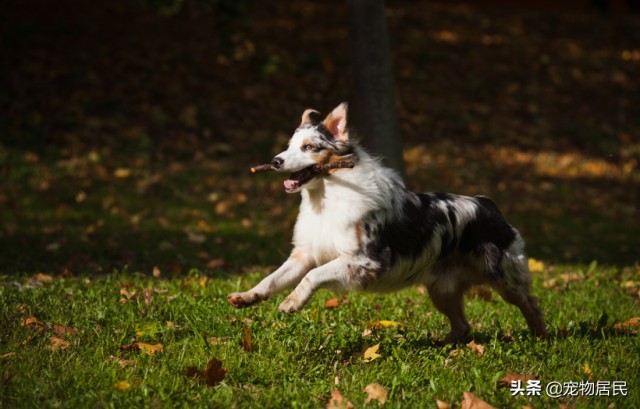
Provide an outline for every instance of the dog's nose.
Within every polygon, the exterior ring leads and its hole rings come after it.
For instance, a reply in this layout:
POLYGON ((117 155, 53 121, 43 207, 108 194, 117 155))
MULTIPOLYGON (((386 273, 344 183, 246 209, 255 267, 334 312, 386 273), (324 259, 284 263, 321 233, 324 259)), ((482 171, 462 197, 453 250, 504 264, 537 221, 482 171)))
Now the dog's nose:
POLYGON ((283 159, 279 157, 275 157, 271 162, 272 165, 277 169, 279 169, 282 165, 284 162, 284 160, 283 159))

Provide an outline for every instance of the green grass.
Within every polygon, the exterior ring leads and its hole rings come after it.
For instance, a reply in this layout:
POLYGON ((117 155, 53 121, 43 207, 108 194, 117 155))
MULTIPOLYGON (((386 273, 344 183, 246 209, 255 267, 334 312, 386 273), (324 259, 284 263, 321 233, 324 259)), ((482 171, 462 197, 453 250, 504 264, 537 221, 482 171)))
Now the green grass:
POLYGON ((435 311, 427 297, 414 288, 390 295, 351 294, 336 309, 324 309, 324 301, 334 296, 327 292, 318 292, 310 305, 299 314, 288 316, 276 312, 281 296, 250 309, 236 310, 227 304, 226 294, 254 285, 263 274, 255 273, 240 277, 221 275, 213 271, 191 271, 187 277, 157 278, 123 272, 102 278, 55 278, 52 283, 32 286, 26 278, 2 276, 0 322, 0 355, 14 353, 0 360, 3 375, 0 402, 7 407, 324 407, 332 389, 337 389, 357 407, 365 407, 365 386, 376 381, 389 391, 388 407, 433 407, 436 399, 458 404, 464 391, 470 391, 497 407, 555 407, 562 402, 579 408, 640 406, 640 343, 637 336, 613 329, 613 324, 638 315, 637 299, 620 284, 638 277, 637 269, 557 265, 535 275, 535 286, 550 327, 550 340, 532 340, 519 313, 494 295, 489 302, 479 297, 468 297, 467 310, 475 330, 470 338, 485 346, 485 353, 478 357, 462 344, 456 347, 467 352, 453 356, 451 346, 439 347, 436 342, 448 331, 446 319, 435 311), (568 397, 563 398, 512 396, 508 388, 497 388, 497 380, 510 373, 538 375, 543 385, 552 381, 626 381, 628 396, 568 397), (37 332, 20 322, 31 315, 49 328, 55 324, 77 328, 77 334, 67 336, 70 346, 63 350, 50 350, 52 331, 37 332), (213 388, 184 374, 185 367, 194 366, 204 369, 213 356, 229 370, 223 382, 213 388), (144 352, 120 351, 120 346, 135 342, 162 343, 164 350, 148 357, 144 352), (580 280, 542 290, 545 280, 576 271, 580 280), (374 330, 370 336, 362 334, 372 323, 384 319, 402 323, 399 327, 374 330), (380 343, 380 358, 368 363, 361 356, 364 347, 380 343), (243 326, 252 334, 253 346, 251 353, 242 348, 243 326), (139 293, 123 304, 120 288, 139 293), (113 385, 122 380, 129 381, 130 389, 120 391, 113 385), (132 360, 131 365, 121 368, 116 359, 132 360), (146 302, 141 292, 145 289, 155 290, 146 302))

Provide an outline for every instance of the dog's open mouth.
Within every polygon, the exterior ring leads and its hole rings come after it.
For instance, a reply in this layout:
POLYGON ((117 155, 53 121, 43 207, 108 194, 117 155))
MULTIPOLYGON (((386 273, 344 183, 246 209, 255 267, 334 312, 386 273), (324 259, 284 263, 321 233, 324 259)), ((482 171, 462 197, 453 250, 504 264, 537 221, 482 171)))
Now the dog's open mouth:
POLYGON ((299 171, 292 173, 288 179, 284 181, 284 185, 286 192, 291 193, 298 191, 305 184, 312 180, 318 173, 314 165, 305 168, 299 171))

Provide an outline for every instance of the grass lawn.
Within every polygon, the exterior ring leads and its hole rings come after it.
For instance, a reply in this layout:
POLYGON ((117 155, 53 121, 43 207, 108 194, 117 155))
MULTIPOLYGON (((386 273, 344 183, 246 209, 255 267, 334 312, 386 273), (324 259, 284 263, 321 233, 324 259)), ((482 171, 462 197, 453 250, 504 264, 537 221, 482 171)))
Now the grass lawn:
MULTIPOLYGON (((225 294, 254 285, 266 271, 240 276, 229 276, 216 271, 192 271, 183 277, 162 277, 120 272, 100 278, 35 276, 19 279, 2 276, 0 326, 0 362, 3 374, 0 402, 5 407, 325 407, 332 391, 337 390, 356 407, 366 407, 364 388, 374 382, 388 390, 387 407, 435 407, 436 399, 457 405, 467 390, 496 407, 557 407, 562 403, 577 408, 627 408, 640 406, 640 343, 636 335, 637 325, 622 327, 616 324, 638 316, 638 297, 628 289, 638 292, 637 270, 595 266, 553 265, 535 273, 535 286, 550 327, 550 340, 531 340, 519 312, 492 293, 479 292, 469 298, 466 306, 475 331, 469 339, 482 346, 438 346, 436 340, 446 335, 448 324, 418 287, 387 296, 350 294, 333 309, 324 305, 334 295, 321 291, 304 311, 291 317, 277 312, 279 297, 251 309, 237 310, 228 305, 225 294), (611 396, 548 396, 544 389, 550 382, 599 382, 623 381, 626 395, 613 396, 612 386, 606 387, 611 396), (541 396, 512 395, 510 387, 499 387, 498 380, 509 375, 535 375, 543 387, 541 396), (204 380, 185 376, 186 367, 205 369, 212 358, 219 359, 228 372, 220 383, 210 388, 204 380), (125 346, 138 343, 163 346, 153 354, 125 346), (367 362, 362 352, 379 343, 378 358, 367 362), (394 321, 399 325, 377 328, 384 320, 394 321)), ((368 407, 379 406, 374 400, 368 407)))

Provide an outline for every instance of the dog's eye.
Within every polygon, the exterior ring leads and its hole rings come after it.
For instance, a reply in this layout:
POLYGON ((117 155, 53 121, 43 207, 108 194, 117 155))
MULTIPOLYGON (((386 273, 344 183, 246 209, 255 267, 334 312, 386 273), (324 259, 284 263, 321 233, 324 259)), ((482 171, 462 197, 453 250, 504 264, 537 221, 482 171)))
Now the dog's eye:
POLYGON ((315 149, 313 145, 310 144, 306 144, 302 146, 302 150, 305 151, 311 151, 315 149))

